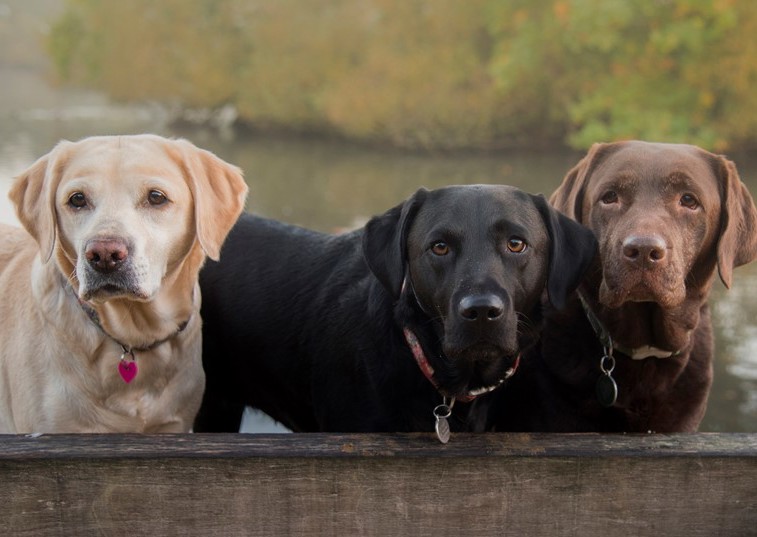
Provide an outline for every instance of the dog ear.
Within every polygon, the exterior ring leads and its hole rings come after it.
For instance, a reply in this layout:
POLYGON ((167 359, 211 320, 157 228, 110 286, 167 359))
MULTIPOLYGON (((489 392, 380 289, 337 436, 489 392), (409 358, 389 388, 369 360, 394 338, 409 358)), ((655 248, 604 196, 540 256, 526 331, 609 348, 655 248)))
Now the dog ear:
POLYGON ((52 256, 55 247, 57 223, 56 196, 57 189, 68 154, 66 150, 73 143, 66 141, 61 141, 46 155, 40 158, 28 169, 17 177, 10 190, 8 195, 15 207, 17 217, 29 234, 38 242, 42 263, 47 263, 52 256))
POLYGON ((407 258, 406 239, 412 221, 426 198, 428 191, 422 187, 411 198, 381 215, 373 218, 366 224, 362 243, 363 255, 370 270, 396 300, 400 295, 405 274, 407 258))
POLYGON ((558 188, 554 191, 549 200, 550 204, 562 213, 578 222, 582 222, 582 217, 585 191, 588 179, 595 168, 605 157, 619 147, 621 143, 594 143, 588 152, 567 174, 558 188))
POLYGON ((721 180, 721 213, 720 236, 717 248, 718 258, 718 270, 722 281, 727 288, 731 287, 733 269, 750 262, 757 258, 757 211, 752 197, 740 178, 734 163, 722 156, 718 156, 719 166, 719 176, 721 180))
POLYGON ((248 189, 240 169, 222 160, 212 153, 197 147, 187 140, 174 140, 173 142, 181 149, 181 164, 184 168, 194 200, 195 222, 199 243, 208 257, 216 261, 219 260, 221 247, 228 233, 236 222, 244 208, 248 189))
POLYGON ((550 303, 558 310, 564 308, 569 294, 573 292, 579 285, 587 269, 598 254, 598 245, 593 232, 584 226, 560 213, 549 205, 544 197, 539 194, 532 197, 544 222, 550 238, 550 254, 547 290, 550 303))

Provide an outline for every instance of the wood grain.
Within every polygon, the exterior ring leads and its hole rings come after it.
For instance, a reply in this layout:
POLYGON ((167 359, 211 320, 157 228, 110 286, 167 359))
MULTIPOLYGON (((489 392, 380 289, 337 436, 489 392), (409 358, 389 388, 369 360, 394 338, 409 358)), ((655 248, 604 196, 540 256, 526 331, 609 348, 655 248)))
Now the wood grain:
POLYGON ((521 536, 663 536, 757 535, 757 434, 677 434, 673 435, 515 434, 454 435, 448 445, 440 445, 432 434, 342 435, 312 434, 264 435, 98 435, 0 436, 0 535, 194 535, 227 536, 323 535, 452 536, 516 535, 521 536))

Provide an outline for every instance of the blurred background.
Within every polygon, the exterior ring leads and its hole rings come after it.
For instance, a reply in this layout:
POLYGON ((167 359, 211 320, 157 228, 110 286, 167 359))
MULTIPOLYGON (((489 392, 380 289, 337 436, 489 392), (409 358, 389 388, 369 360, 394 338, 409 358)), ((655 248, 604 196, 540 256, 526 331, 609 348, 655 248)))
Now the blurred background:
MULTIPOLYGON (((431 188, 450 184, 505 183, 549 195, 592 142, 634 138, 695 144, 733 159, 754 196, 757 192, 757 90, 757 11, 750 0, 466 0, 120 0, 0 0, 0 222, 16 220, 5 194, 13 178, 62 139, 78 139, 90 135, 150 132, 186 138, 243 168, 251 189, 249 211, 328 232, 352 228, 395 205, 422 185, 431 188)), ((717 342, 716 379, 702 431, 757 431, 757 265, 738 268, 730 292, 717 283, 712 300, 717 342)), ((251 413, 245 420, 245 431, 282 430, 251 413)))

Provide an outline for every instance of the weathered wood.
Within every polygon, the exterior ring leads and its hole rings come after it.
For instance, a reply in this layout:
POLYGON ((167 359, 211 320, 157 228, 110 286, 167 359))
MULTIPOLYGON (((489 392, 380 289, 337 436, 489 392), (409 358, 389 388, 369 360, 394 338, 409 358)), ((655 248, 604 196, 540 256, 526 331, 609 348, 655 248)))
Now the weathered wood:
POLYGON ((102 435, 0 436, 0 535, 219 535, 398 535, 639 536, 757 535, 757 434, 627 435, 544 435, 510 434, 455 435, 445 447, 430 434, 356 435, 295 434, 291 435, 196 435, 102 435))

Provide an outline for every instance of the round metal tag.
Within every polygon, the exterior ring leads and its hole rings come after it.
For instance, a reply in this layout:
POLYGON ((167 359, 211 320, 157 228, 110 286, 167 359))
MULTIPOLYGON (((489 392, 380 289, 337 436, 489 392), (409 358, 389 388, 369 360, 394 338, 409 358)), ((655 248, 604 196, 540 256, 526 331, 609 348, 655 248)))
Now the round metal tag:
POLYGON ((436 433, 439 440, 442 444, 446 444, 450 438, 450 430, 447 418, 437 417, 436 421, 435 426, 436 433))
POLYGON ((614 405, 617 400, 618 390, 617 385, 613 378, 608 374, 601 374, 597 381, 595 389, 597 398, 600 404, 605 407, 610 407, 614 405))

